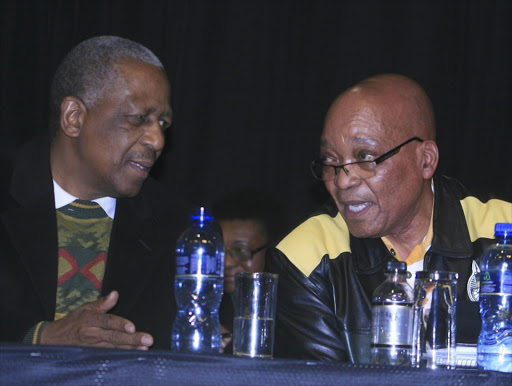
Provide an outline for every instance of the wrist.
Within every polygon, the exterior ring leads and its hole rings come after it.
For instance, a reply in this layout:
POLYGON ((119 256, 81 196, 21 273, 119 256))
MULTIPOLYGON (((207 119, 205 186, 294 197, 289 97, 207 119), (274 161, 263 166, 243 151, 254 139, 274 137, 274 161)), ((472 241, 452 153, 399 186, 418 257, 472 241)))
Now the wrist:
POLYGON ((23 338, 22 342, 26 344, 31 344, 36 345, 41 344, 41 338, 44 327, 50 322, 45 321, 41 321, 30 328, 23 338))

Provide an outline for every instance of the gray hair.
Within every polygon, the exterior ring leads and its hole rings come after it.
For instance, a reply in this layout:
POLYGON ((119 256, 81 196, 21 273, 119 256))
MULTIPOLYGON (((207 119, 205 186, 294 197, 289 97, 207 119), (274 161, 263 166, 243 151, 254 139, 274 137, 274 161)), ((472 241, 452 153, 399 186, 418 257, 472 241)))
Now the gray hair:
POLYGON ((119 76, 118 65, 124 60, 132 59, 153 65, 164 70, 162 63, 155 54, 143 45, 124 38, 113 36, 100 36, 91 38, 82 42, 76 46, 68 53, 59 66, 54 76, 50 90, 50 129, 53 135, 57 133, 60 126, 60 104, 65 96, 74 96, 80 98, 88 108, 94 106, 111 84, 119 76))

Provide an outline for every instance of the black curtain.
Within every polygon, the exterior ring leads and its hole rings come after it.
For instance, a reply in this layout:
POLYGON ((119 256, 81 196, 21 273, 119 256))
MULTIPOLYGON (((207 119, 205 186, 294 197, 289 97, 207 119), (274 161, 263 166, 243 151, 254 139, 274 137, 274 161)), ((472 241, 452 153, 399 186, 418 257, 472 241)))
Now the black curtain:
POLYGON ((172 84, 172 100, 175 118, 162 159, 155 173, 172 193, 195 204, 210 204, 226 192, 240 188, 258 189, 274 196, 283 204, 286 227, 294 225, 318 205, 326 192, 309 174, 309 162, 316 155, 324 116, 331 101, 345 88, 366 77, 377 73, 398 72, 416 79, 431 96, 437 114, 438 140, 441 155, 439 172, 453 176, 475 191, 512 193, 512 42, 512 0, 395 1, 389 0, 230 0, 156 0, 148 1, 104 0, 0 1, 1 56, 0 61, 1 151, 9 151, 47 127, 47 98, 49 85, 56 67, 66 53, 80 41, 96 35, 113 34, 136 40, 153 50, 164 62, 172 84))

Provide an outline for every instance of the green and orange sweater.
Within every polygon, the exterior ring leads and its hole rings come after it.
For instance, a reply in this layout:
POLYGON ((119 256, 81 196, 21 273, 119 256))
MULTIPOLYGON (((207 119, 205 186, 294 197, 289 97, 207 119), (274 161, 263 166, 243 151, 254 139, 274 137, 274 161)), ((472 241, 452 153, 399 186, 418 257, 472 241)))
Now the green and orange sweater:
MULTIPOLYGON (((56 211, 58 232, 58 269, 55 320, 62 318, 70 312, 85 303, 97 300, 100 295, 104 276, 110 237, 113 221, 97 203, 89 201, 77 200, 61 208, 56 211)), ((24 343, 39 344, 42 330, 48 321, 41 321, 32 327, 25 336, 24 343)))

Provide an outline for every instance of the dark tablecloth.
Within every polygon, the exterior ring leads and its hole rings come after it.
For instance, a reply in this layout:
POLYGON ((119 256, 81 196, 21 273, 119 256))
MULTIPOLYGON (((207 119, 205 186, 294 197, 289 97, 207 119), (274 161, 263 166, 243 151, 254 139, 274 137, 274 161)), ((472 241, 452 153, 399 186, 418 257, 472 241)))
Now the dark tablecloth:
POLYGON ((462 369, 456 370, 432 370, 385 366, 362 365, 278 359, 256 359, 235 357, 226 355, 208 355, 178 354, 165 351, 151 351, 147 352, 58 346, 30 346, 1 344, 0 349, 0 385, 33 385, 40 384, 63 385, 161 385, 176 384, 199 385, 319 385, 343 384, 352 385, 481 385, 512 385, 512 374, 462 369))

